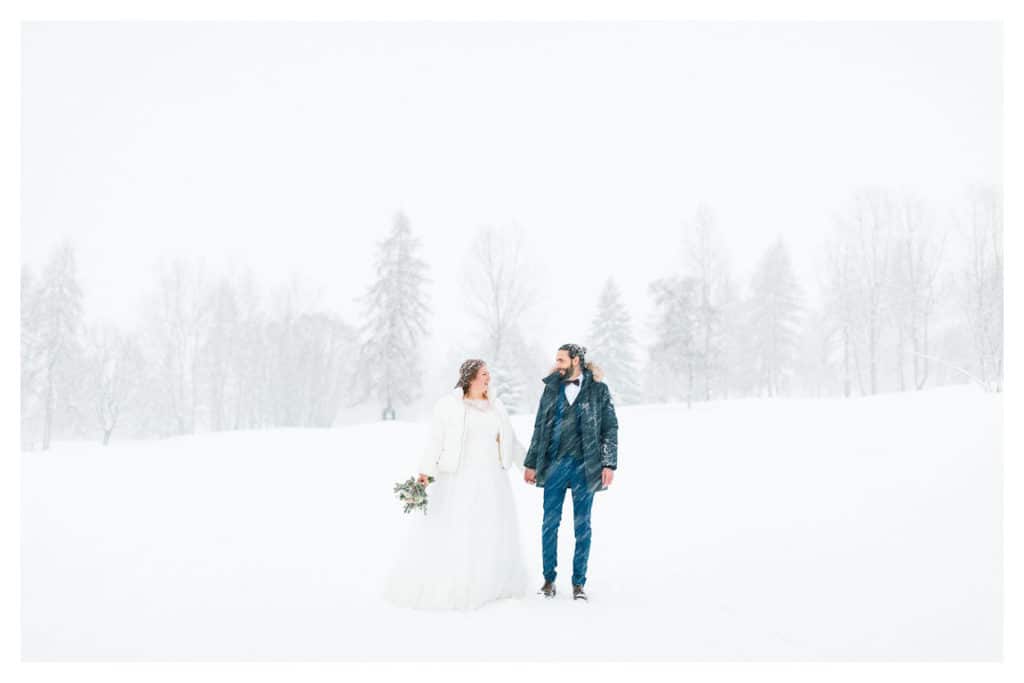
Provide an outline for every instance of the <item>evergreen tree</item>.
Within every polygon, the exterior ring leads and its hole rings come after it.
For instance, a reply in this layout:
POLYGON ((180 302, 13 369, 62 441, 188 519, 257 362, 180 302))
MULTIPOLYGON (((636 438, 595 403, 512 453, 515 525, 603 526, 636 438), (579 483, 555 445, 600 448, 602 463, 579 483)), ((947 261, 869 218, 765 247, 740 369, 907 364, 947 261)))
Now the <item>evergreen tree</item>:
POLYGON ((623 405, 638 402, 640 397, 637 379, 636 361, 634 353, 635 339, 632 332, 630 316, 622 300, 621 291, 613 279, 609 277, 599 297, 597 311, 591 325, 589 336, 591 358, 600 365, 608 379, 609 386, 614 402, 623 405))
POLYGON ((407 216, 400 212, 396 216, 391 232, 378 246, 375 262, 376 279, 361 300, 365 308, 365 322, 360 331, 363 339, 357 371, 357 402, 363 402, 372 392, 384 405, 384 417, 393 417, 396 405, 408 404, 420 396, 422 368, 417 357, 418 341, 428 332, 427 317, 429 313, 424 286, 430 280, 426 275, 429 266, 418 254, 421 240, 413 236, 407 216))
POLYGON ((792 373, 797 348, 800 340, 799 329, 802 294, 794 272, 788 250, 780 237, 768 249, 759 261, 751 282, 751 294, 749 302, 748 335, 751 341, 754 368, 759 381, 759 388, 770 396, 776 396, 784 390, 787 378, 792 373))
POLYGON ((36 294, 36 342, 40 350, 41 371, 42 425, 41 446, 43 450, 49 449, 58 411, 71 415, 79 411, 75 406, 77 377, 82 350, 83 310, 83 294, 78 281, 75 249, 68 241, 55 248, 44 269, 36 294))
POLYGON ((694 279, 674 276, 660 279, 650 284, 649 289, 655 304, 655 341, 650 350, 650 363, 647 374, 651 379, 647 389, 656 395, 670 399, 683 394, 689 407, 694 397, 695 377, 699 361, 697 338, 698 319, 696 301, 697 287, 694 279))

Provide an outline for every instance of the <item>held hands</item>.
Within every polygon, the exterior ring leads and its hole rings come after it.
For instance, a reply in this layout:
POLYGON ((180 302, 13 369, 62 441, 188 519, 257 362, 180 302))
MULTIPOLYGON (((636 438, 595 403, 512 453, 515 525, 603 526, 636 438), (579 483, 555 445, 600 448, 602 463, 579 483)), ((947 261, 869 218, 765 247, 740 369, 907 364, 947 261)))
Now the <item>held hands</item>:
MULTIPOLYGON (((601 477, 602 481, 602 486, 608 488, 611 484, 614 477, 614 470, 610 468, 606 467, 602 469, 601 477)), ((527 484, 536 484, 536 470, 531 468, 525 468, 524 473, 524 479, 527 484)))

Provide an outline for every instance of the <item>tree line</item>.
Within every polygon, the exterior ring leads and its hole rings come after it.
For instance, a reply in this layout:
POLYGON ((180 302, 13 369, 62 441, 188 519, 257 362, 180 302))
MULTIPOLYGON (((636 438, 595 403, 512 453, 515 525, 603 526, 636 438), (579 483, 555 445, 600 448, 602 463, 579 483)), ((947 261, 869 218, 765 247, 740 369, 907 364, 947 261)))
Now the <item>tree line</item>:
MULTIPOLYGON (((605 279, 584 344, 605 372, 616 402, 703 401, 755 396, 854 396, 971 382, 988 391, 1002 391, 1003 288, 1001 191, 997 187, 971 187, 958 210, 944 216, 917 195, 880 188, 861 188, 836 216, 822 243, 819 280, 810 291, 798 281, 785 239, 774 239, 744 280, 733 275, 724 236, 710 207, 700 206, 685 227, 683 260, 673 272, 647 283, 652 312, 647 320, 634 322, 614 276, 605 279), (648 324, 654 341, 644 349, 637 344, 634 325, 648 324)), ((296 278, 268 293, 247 272, 234 278, 211 273, 201 264, 178 260, 162 265, 144 299, 144 316, 137 331, 87 320, 73 244, 59 243, 39 272, 21 266, 21 393, 22 447, 47 449, 54 437, 110 440, 115 432, 130 437, 162 437, 200 432, 279 427, 331 427, 342 409, 375 404, 386 419, 422 396, 420 344, 431 331, 430 270, 407 216, 398 212, 387 235, 375 247, 372 281, 359 298, 362 324, 352 324, 317 303, 296 278)), ((522 317, 542 303, 521 231, 482 226, 467 249, 462 273, 466 310, 477 327, 460 353, 486 358, 505 402, 513 412, 529 411, 538 389, 523 382, 548 366, 550 351, 539 348, 523 328, 522 317)))
POLYGON ((781 236, 767 247, 745 284, 735 280, 710 208, 701 207, 687 229, 686 256, 677 273, 651 283, 657 341, 649 351, 648 391, 688 402, 740 396, 864 396, 886 391, 908 391, 946 384, 972 382, 987 391, 1002 391, 1003 325, 1002 218, 1000 189, 993 187, 970 187, 958 209, 944 215, 913 193, 874 187, 857 190, 829 228, 822 244, 819 281, 808 291, 797 279, 787 245, 781 236))

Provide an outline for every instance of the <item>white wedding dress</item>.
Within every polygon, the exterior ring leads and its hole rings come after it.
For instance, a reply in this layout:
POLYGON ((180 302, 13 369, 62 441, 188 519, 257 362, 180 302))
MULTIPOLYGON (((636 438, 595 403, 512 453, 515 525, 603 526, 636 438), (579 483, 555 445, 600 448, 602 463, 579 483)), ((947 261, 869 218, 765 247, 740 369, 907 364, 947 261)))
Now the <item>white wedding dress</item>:
POLYGON ((441 472, 427 488, 428 504, 426 513, 411 511, 407 538, 400 546, 384 588, 385 598, 395 606, 431 609, 473 609, 495 599, 526 596, 528 579, 523 557, 517 513, 507 471, 501 466, 497 439, 501 420, 488 400, 463 399, 469 407, 462 458, 456 473, 441 472))

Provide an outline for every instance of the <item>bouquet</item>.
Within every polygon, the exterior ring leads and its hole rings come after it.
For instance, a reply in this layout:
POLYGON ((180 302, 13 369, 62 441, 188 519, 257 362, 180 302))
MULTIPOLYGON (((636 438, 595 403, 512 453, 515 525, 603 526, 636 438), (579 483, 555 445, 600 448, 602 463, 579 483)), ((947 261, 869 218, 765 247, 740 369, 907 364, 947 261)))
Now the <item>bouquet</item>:
MULTIPOLYGON (((426 515, 427 501, 426 485, 418 482, 416 478, 412 477, 403 482, 395 484, 393 489, 399 499, 404 505, 404 513, 408 513, 415 509, 421 509, 426 515)), ((428 475, 427 482, 434 483, 434 477, 428 475)))

